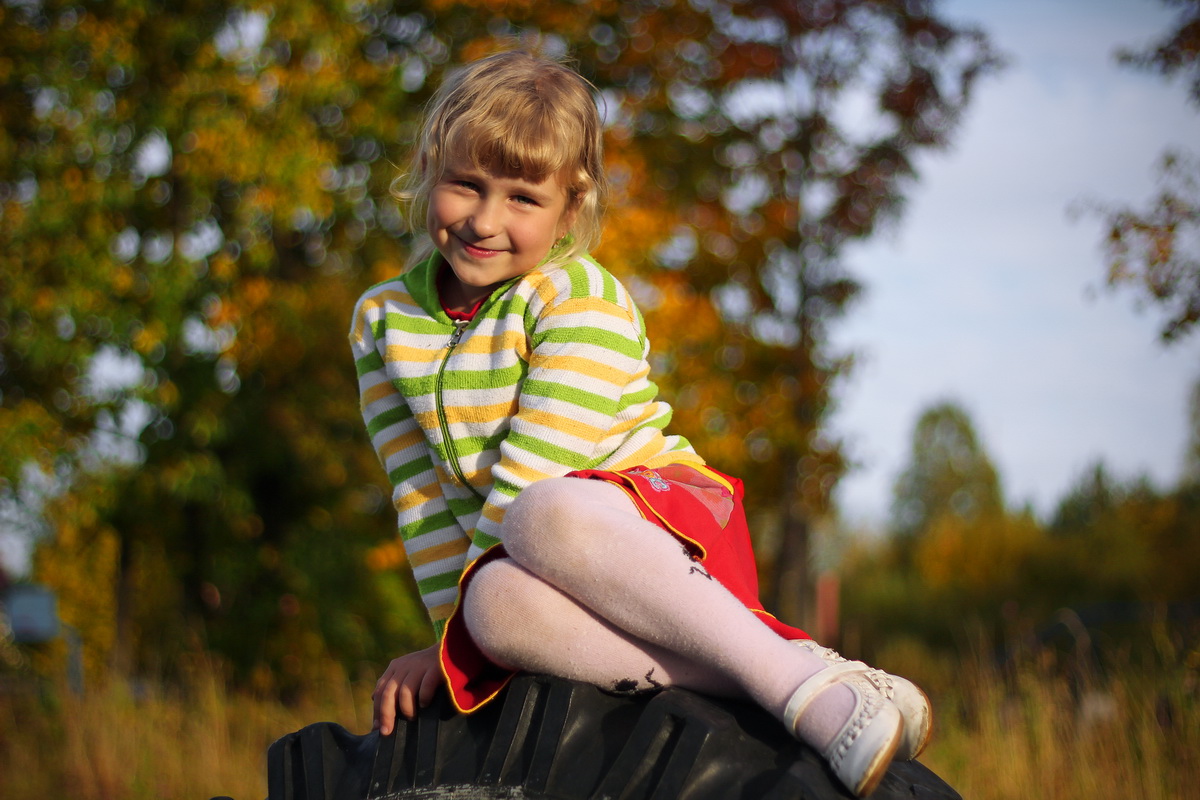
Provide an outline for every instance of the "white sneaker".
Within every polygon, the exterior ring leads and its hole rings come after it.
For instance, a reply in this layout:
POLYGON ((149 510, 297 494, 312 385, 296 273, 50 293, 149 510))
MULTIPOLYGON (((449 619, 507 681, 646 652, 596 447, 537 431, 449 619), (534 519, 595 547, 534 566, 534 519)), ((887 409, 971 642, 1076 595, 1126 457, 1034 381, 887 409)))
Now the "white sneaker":
POLYGON ((922 752, 929 742, 932 732, 932 709, 928 698, 922 690, 909 680, 872 667, 860 661, 852 661, 810 639, 797 639, 792 642, 814 653, 841 674, 861 673, 884 695, 898 707, 903 720, 903 736, 895 757, 902 760, 912 760, 922 752))
POLYGON ((847 687, 855 697, 855 706, 842 728, 820 752, 828 761, 838 779, 856 796, 864 797, 874 791, 887 770, 902 737, 903 722, 898 708, 877 689, 874 683, 861 672, 840 670, 830 667, 819 671, 802 683, 789 700, 784 713, 784 722, 792 733, 799 738, 798 726, 806 709, 823 691, 836 686, 847 687))

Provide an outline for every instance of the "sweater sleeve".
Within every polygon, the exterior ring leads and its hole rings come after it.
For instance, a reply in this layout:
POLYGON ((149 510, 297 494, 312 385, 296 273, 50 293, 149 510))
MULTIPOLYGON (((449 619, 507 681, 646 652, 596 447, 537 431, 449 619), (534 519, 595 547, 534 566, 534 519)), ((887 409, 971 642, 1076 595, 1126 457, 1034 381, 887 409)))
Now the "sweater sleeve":
POLYGON ((364 297, 356 310, 350 337, 359 385, 361 409, 368 434, 393 488, 392 501, 398 516, 398 529, 421 596, 439 638, 457 600, 459 579, 465 567, 469 538, 452 514, 442 493, 425 438, 405 399, 387 375, 383 354, 384 311, 382 297, 364 297))
MULTIPOLYGON (((574 297, 543 311, 534 326, 527 372, 507 437, 500 445, 500 460, 491 468, 493 484, 476 527, 468 561, 499 541, 500 524, 511 501, 528 485, 543 478, 560 476, 574 470, 594 467, 611 453, 603 444, 625 433, 620 415, 623 409, 652 400, 656 389, 648 380, 647 343, 635 310, 599 297, 574 297)), ((630 420, 629 429, 645 419, 630 420)))

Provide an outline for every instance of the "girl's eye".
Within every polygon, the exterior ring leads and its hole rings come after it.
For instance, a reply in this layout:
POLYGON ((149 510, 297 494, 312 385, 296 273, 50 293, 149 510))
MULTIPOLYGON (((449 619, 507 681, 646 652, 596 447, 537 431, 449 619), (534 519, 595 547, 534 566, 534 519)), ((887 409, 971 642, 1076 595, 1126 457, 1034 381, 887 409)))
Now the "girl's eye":
POLYGON ((468 180, 462 180, 461 179, 452 181, 452 185, 471 191, 478 191, 478 186, 474 183, 468 180))
POLYGON ((514 198, 518 204, 535 206, 538 205, 537 201, 527 196, 519 195, 514 198))

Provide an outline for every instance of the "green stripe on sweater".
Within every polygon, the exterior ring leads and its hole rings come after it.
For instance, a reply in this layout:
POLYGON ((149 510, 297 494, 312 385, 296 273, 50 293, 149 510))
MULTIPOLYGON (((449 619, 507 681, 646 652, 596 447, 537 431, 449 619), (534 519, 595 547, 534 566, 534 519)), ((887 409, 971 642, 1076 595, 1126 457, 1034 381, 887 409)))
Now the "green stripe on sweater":
POLYGON ((527 380, 523 386, 523 394, 530 395, 561 401, 602 414, 613 415, 617 407, 615 400, 605 396, 584 391, 576 387, 546 381, 534 380, 527 380))
POLYGON ((399 532, 402 539, 406 541, 420 535, 456 526, 458 522, 448 510, 437 513, 400 527, 399 532))
POLYGON ((525 363, 519 361, 509 367, 492 369, 445 369, 444 376, 446 389, 493 389, 497 386, 512 386, 518 383, 523 376, 526 368, 525 363))
POLYGON ((487 549, 502 541, 498 538, 482 532, 476 531, 473 538, 473 543, 482 549, 487 549))
MULTIPOLYGON (((387 327, 409 333, 424 335, 443 335, 449 336, 454 330, 453 326, 428 318, 420 318, 397 312, 388 312, 386 316, 387 327)), ((377 336, 377 339, 382 339, 382 336, 377 336)))
POLYGON ((642 348, 640 342, 630 340, 621 334, 590 326, 571 327, 553 328, 540 335, 535 343, 535 347, 544 344, 555 344, 566 343, 573 344, 584 343, 610 350, 635 360, 641 360, 642 348))
POLYGON ((369 434, 372 438, 380 431, 390 426, 411 418, 412 416, 411 410, 405 405, 401 405, 380 413, 371 419, 367 424, 367 429, 369 434))
POLYGON ((571 469, 583 469, 590 465, 584 455, 574 450, 553 444, 543 439, 526 435, 513 431, 508 438, 508 443, 527 452, 571 469))
POLYGON ((602 295, 605 300, 614 304, 618 303, 617 285, 614 277, 608 272, 601 273, 603 291, 602 295))
POLYGON ((426 451, 418 457, 397 467, 388 473, 389 480, 396 486, 398 482, 409 480, 422 473, 433 469, 433 463, 426 451))
POLYGON ((379 370, 384 368, 384 363, 382 357, 377 350, 373 349, 355 362, 357 376, 360 377, 375 370, 379 370))
POLYGON ((460 499, 448 499, 447 502, 448 507, 455 517, 460 518, 479 512, 483 505, 482 501, 472 495, 466 498, 460 499))
POLYGON ((421 594, 425 595, 434 592, 456 587, 460 576, 457 572, 449 572, 428 577, 416 583, 421 594))
POLYGON ((580 264, 574 263, 561 268, 566 271, 570 281, 572 298, 582 298, 592 296, 589 278, 589 271, 580 264))
POLYGON ((502 430, 489 437, 471 436, 454 438, 456 452, 462 459, 485 451, 498 448, 508 435, 507 430, 502 430))

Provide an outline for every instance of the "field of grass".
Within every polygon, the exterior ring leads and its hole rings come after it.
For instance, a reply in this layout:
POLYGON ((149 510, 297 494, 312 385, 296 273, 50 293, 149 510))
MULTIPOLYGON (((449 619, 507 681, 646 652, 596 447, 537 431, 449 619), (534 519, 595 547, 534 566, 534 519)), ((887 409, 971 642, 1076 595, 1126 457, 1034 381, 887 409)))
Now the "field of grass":
POLYGON ((331 679, 318 698, 287 705, 226 689, 216 670, 202 662, 192 669, 184 687, 167 689, 155 684, 93 681, 81 697, 61 685, 0 687, 0 798, 7 800, 44 800, 47 796, 80 800, 126 800, 230 796, 238 800, 260 800, 267 796, 266 751, 275 739, 314 721, 333 720, 358 733, 370 728, 370 693, 360 693, 346 680, 331 679))
POLYGON ((1141 800, 1170 800, 1192 796, 1200 785, 1200 650, 1162 652, 1136 659, 1127 654, 1115 656, 1106 670, 1072 671, 1050 653, 1022 656, 999 668, 991 658, 952 662, 927 658, 918 647, 880 652, 879 665, 910 676, 929 689, 935 712, 935 736, 920 760, 950 783, 966 800, 1076 800, 1104 798, 1137 798, 1141 800))
MULTIPOLYGON (((909 675, 931 690, 938 721, 934 741, 921 760, 970 800, 1057 799, 1120 797, 1159 800, 1187 797, 1200 783, 1200 652, 1184 653, 1152 672, 1129 664, 1104 676, 1060 677, 1058 667, 1034 659, 1002 672, 977 660, 953 664, 932 659, 914 647, 899 647, 880 653, 879 664, 909 675)), ((333 720, 358 733, 369 728, 369 686, 332 676, 320 694, 287 706, 225 689, 218 671, 200 659, 182 688, 95 681, 81 697, 60 686, 7 683, 0 687, 0 796, 8 800, 43 800, 48 797, 106 800, 229 795, 238 800, 259 800, 266 796, 265 754, 272 740, 314 721, 333 720)))

